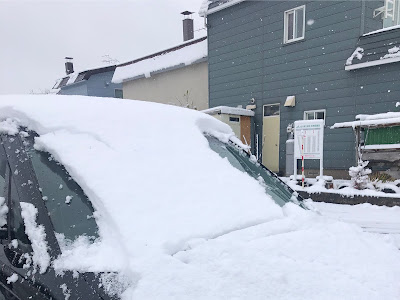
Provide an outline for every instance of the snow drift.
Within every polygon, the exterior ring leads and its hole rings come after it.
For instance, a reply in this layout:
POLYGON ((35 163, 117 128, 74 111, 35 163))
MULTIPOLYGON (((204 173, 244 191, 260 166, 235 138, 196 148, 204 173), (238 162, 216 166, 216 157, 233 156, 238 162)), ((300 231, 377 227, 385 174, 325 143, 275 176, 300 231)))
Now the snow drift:
POLYGON ((21 125, 37 132, 36 147, 49 152, 62 163, 88 196, 96 211, 95 216, 100 229, 100 239, 92 244, 80 237, 71 245, 62 245, 63 255, 52 262, 56 270, 71 269, 81 271, 119 271, 122 289, 118 289, 123 299, 373 299, 398 299, 400 295, 400 254, 395 246, 378 237, 364 233, 358 227, 326 219, 311 211, 306 211, 291 203, 282 208, 275 204, 258 181, 236 169, 210 149, 204 133, 209 133, 223 140, 231 139, 234 133, 228 126, 203 113, 177 107, 146 102, 76 96, 4 96, 0 97, 0 120, 8 119, 6 126, 21 125))

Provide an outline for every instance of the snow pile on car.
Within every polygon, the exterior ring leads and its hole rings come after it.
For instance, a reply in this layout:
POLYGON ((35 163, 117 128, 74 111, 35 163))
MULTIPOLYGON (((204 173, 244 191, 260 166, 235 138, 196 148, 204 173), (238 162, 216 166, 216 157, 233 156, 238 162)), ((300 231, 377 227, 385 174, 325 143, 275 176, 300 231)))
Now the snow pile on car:
MULTIPOLYGON (((121 273, 121 297, 125 299, 383 299, 398 299, 400 295, 400 255, 397 247, 381 238, 363 233, 359 227, 325 219, 313 212, 303 210, 294 204, 289 204, 282 208, 275 204, 258 181, 232 167, 229 162, 211 150, 203 133, 208 133, 226 141, 233 137, 233 132, 228 126, 205 114, 188 109, 146 102, 76 96, 0 96, 0 118, 13 130, 11 123, 25 126, 41 135, 36 140, 36 148, 49 152, 63 164, 89 197, 96 211, 95 216, 100 228, 100 240, 93 244, 83 237, 78 239, 71 245, 62 245, 64 254, 52 263, 56 270, 69 269, 81 271, 108 271, 121 273)), ((106 286, 110 291, 119 291, 120 287, 106 286)))

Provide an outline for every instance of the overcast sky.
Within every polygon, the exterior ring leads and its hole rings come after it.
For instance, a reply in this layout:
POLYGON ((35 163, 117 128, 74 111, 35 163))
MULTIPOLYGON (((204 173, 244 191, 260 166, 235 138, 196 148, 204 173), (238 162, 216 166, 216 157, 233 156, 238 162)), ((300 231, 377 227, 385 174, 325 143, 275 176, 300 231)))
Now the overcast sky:
MULTIPOLYGON (((130 60, 168 48, 182 42, 182 17, 179 13, 185 10, 195 11, 195 30, 203 28, 203 20, 197 14, 203 0, 55 0, 51 1, 31 0, 0 0, 0 94, 8 94, 36 92, 51 88, 57 79, 65 75, 64 62, 64 56, 73 56, 75 70, 81 70, 105 65, 103 56, 108 55, 122 62, 130 60)), ((206 35, 206 30, 196 31, 196 36, 206 35)))

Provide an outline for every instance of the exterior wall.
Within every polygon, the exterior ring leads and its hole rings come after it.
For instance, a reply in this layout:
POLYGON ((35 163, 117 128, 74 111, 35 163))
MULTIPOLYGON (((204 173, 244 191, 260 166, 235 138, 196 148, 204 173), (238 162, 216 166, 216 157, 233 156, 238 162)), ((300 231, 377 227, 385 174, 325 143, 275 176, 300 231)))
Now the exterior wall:
POLYGON ((241 126, 240 119, 241 117, 237 115, 223 114, 216 114, 218 115, 213 115, 215 118, 229 125, 232 129, 236 136, 236 137, 241 138, 241 126), (239 122, 231 122, 230 120, 231 116, 233 118, 238 118, 239 120, 239 122))
POLYGON ((115 84, 111 82, 114 72, 115 71, 110 71, 108 72, 100 73, 92 75, 88 80, 88 95, 90 96, 103 97, 115 97, 115 89, 122 89, 122 84, 115 84))
POLYGON ((80 82, 76 84, 66 86, 61 89, 58 93, 60 95, 81 95, 88 96, 87 83, 85 80, 84 82, 80 82))
POLYGON ((152 74, 150 78, 141 78, 123 83, 123 88, 124 98, 148 101, 160 103, 169 104, 186 107, 187 103, 189 108, 195 108, 201 110, 208 108, 208 69, 207 62, 200 63, 160 73, 152 74), (189 92, 188 97, 184 96, 189 92))
POLYGON ((377 8, 382 7, 384 4, 385 0, 371 0, 367 1, 364 1, 363 6, 363 13, 364 19, 363 28, 361 28, 361 32, 362 34, 370 32, 384 28, 383 27, 383 22, 382 18, 373 18, 373 11, 377 8))
MULTIPOLYGON (((284 173, 285 165, 285 142, 287 137, 286 128, 289 123, 303 119, 304 110, 326 109, 326 124, 324 142, 324 168, 344 171, 355 163, 354 139, 351 129, 328 129, 336 122, 354 120, 358 113, 378 113, 393 110, 396 99, 400 99, 400 87, 395 75, 400 69, 400 63, 372 68, 350 71, 345 71, 344 66, 347 58, 352 54, 367 22, 369 28, 374 29, 375 23, 362 15, 368 11, 361 1, 246 1, 208 16, 209 66, 209 75, 210 107, 223 105, 227 106, 248 105, 251 98, 255 98, 257 107, 255 111, 255 133, 262 137, 263 104, 280 103, 281 112, 280 137, 280 173, 284 173), (283 44, 284 11, 304 4, 306 5, 306 18, 305 39, 298 42, 283 44), (296 107, 283 107, 286 97, 291 95, 296 95, 296 107), (315 21, 307 24, 307 20, 315 21)), ((309 161, 309 168, 314 167, 309 161)))

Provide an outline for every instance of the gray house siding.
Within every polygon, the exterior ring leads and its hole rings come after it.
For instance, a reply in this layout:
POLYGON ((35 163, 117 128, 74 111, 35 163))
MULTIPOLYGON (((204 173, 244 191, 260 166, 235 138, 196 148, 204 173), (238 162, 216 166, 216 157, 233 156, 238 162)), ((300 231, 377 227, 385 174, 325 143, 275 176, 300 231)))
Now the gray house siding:
POLYGON ((303 118, 304 110, 326 109, 326 125, 324 145, 324 166, 328 169, 344 170, 354 164, 355 157, 354 146, 354 138, 351 130, 332 130, 328 128, 336 122, 354 120, 356 114, 385 112, 393 108, 394 98, 399 99, 399 88, 396 88, 394 72, 398 72, 400 64, 350 71, 344 69, 346 60, 353 52, 365 27, 375 30, 375 20, 370 17, 362 18, 362 12, 369 13, 370 7, 359 1, 246 1, 215 13, 208 15, 209 57, 210 107, 225 105, 231 106, 248 105, 251 98, 255 98, 257 107, 255 111, 255 133, 262 137, 263 105, 277 103, 281 104, 280 135, 280 171, 283 172, 285 167, 285 154, 286 128, 288 124, 303 118), (288 44, 283 44, 284 11, 305 4, 306 20, 314 20, 306 26, 304 40, 288 44), (286 97, 291 95, 296 95, 296 107, 283 107, 286 97))
POLYGON ((58 94, 63 95, 83 95, 87 96, 88 94, 87 83, 85 82, 81 82, 66 86, 60 89, 60 90, 58 93, 58 94))
POLYGON ((90 77, 87 82, 88 94, 89 96, 106 97, 115 97, 115 92, 114 94, 115 89, 122 89, 122 84, 116 84, 111 82, 114 72, 115 71, 112 71, 108 72, 95 74, 90 77))

